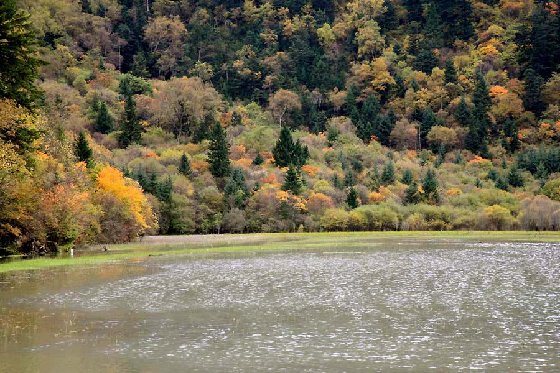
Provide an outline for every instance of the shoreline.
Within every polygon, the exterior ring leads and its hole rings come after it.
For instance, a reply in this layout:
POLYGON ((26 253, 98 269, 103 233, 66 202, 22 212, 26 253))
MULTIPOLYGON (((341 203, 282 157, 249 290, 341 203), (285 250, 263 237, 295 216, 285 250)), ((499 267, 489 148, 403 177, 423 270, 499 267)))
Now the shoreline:
POLYGON ((310 233, 272 233, 168 236, 148 236, 132 243, 107 245, 94 245, 74 250, 75 256, 44 257, 25 259, 17 257, 0 264, 0 274, 11 272, 70 266, 86 266, 131 261, 146 260, 153 257, 175 257, 199 254, 206 254, 300 250, 311 250, 330 245, 334 248, 349 248, 375 243, 376 240, 405 239, 412 239, 429 241, 446 239, 470 241, 475 240, 485 242, 527 242, 560 243, 560 232, 512 231, 393 231, 382 232, 332 232, 310 233), (104 251, 105 246, 108 250, 104 251))

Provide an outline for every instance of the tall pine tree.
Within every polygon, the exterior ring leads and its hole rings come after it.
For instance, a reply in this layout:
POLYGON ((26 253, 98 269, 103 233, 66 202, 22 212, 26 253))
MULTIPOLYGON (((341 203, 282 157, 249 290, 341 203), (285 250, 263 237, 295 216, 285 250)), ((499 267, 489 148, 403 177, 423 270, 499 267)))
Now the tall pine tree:
POLYGON ((95 113, 95 121, 94 125, 95 131, 106 134, 110 132, 114 129, 114 121, 108 110, 107 104, 103 101, 99 101, 94 107, 95 113))
POLYGON ((423 180, 422 185, 424 196, 427 202, 432 203, 439 203, 438 183, 435 172, 431 169, 429 169, 426 174, 423 180))
POLYGON ((124 148, 125 148, 132 144, 140 143, 141 139, 142 131, 142 127, 137 117, 136 112, 136 105, 132 95, 126 96, 125 108, 123 118, 120 125, 120 132, 118 137, 119 145, 124 148))
POLYGON ((469 126, 469 131, 465 143, 468 149, 485 157, 489 156, 487 148, 488 142, 488 129, 490 126, 490 119, 488 115, 491 105, 491 100, 488 87, 483 75, 479 72, 476 77, 476 84, 473 99, 474 109, 473 109, 471 122, 469 126))
POLYGON ((456 70, 454 66, 453 60, 450 57, 446 62, 445 66, 444 75, 444 79, 445 83, 457 83, 458 79, 456 70))
POLYGON ((12 99, 18 104, 28 108, 34 107, 41 94, 35 83, 38 76, 38 68, 42 63, 36 56, 36 37, 27 13, 19 9, 15 0, 1 0, 0 5, 0 98, 12 99))
POLYGON ((287 172, 285 177, 285 181, 282 187, 282 190, 289 191, 293 193, 291 194, 297 195, 301 193, 302 189, 302 183, 299 176, 297 171, 293 165, 290 165, 287 172))
POLYGON ((217 178, 222 178, 228 176, 231 171, 231 165, 229 157, 229 146, 226 139, 225 133, 220 123, 216 122, 215 123, 212 129, 210 143, 208 159, 210 164, 210 170, 213 176, 217 178))
POLYGON ((184 153, 183 153, 180 159, 179 170, 180 173, 185 176, 190 176, 191 172, 192 172, 189 160, 186 154, 184 153))
POLYGON ((285 167, 291 165, 293 165, 299 168, 305 164, 309 156, 309 152, 307 146, 302 145, 298 139, 294 144, 290 129, 282 126, 279 138, 275 146, 272 151, 275 163, 279 167, 285 167))
POLYGON ((348 192, 347 196, 346 201, 347 204, 350 209, 356 209, 359 205, 358 195, 356 189, 352 187, 351 187, 348 192))
POLYGON ((84 162, 88 168, 92 168, 94 164, 93 159, 93 152, 90 146, 84 131, 80 131, 74 147, 74 152, 77 158, 80 162, 84 162))
POLYGON ((545 109, 545 103, 543 102, 541 90, 544 82, 543 78, 536 73, 533 69, 529 68, 524 72, 525 91, 523 97, 523 101, 525 109, 534 113, 538 118, 545 109))

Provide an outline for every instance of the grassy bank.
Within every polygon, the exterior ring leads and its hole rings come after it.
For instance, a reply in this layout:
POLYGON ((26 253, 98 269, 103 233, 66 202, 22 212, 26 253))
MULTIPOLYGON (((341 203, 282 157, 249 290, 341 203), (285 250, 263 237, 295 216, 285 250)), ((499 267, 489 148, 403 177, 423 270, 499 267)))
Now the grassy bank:
POLYGON ((211 235, 203 236, 169 236, 147 237, 137 242, 117 245, 97 246, 76 250, 74 257, 43 258, 27 259, 23 260, 17 259, 0 264, 0 273, 14 271, 39 269, 63 266, 86 265, 86 266, 120 261, 145 260, 152 257, 203 254, 305 249, 309 250, 327 247, 335 249, 362 247, 368 245, 381 244, 387 240, 446 240, 489 241, 560 242, 560 232, 474 232, 452 231, 450 232, 350 232, 328 233, 276 234, 211 235))

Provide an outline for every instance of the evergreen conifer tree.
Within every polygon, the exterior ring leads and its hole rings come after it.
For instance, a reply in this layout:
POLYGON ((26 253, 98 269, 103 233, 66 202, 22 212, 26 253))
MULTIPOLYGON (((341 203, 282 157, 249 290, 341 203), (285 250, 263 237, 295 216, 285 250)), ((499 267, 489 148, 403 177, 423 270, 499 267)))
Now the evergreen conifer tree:
POLYGON ((433 68, 437 66, 439 62, 437 58, 434 54, 431 47, 422 42, 422 45, 413 65, 416 70, 421 71, 427 74, 431 74, 433 68))
POLYGON ((498 178, 499 176, 496 170, 497 169, 491 168, 493 169, 490 169, 487 175, 487 178, 495 182, 498 178))
POLYGON ((483 75, 479 72, 477 75, 475 91, 474 90, 473 99, 474 109, 472 115, 472 119, 467 137, 465 143, 468 149, 485 157, 488 157, 488 152, 487 148, 488 142, 488 129, 490 125, 490 120, 488 115, 491 105, 491 99, 489 94, 489 90, 483 75))
POLYGON ((444 73, 444 79, 445 83, 457 83, 458 79, 456 70, 454 66, 453 60, 451 58, 446 61, 444 73))
POLYGON ((508 174, 508 181, 509 185, 515 188, 518 187, 523 187, 524 185, 524 181, 520 171, 516 165, 514 163, 510 169, 509 173, 508 174))
POLYGON ((103 101, 99 101, 94 107, 95 113, 96 111, 95 118, 95 123, 94 125, 95 131, 105 134, 111 132, 114 128, 114 121, 108 110, 107 104, 103 101))
POLYGON ((144 173, 139 171, 137 175, 136 179, 143 190, 143 191, 148 192, 148 181, 144 173))
POLYGON ((356 122, 353 122, 357 129, 356 133, 359 138, 364 142, 368 143, 375 131, 375 128, 378 116, 381 109, 380 104, 376 96, 372 94, 367 97, 363 104, 356 122))
POLYGON ((394 94, 395 96, 400 98, 404 98, 407 89, 404 80, 400 74, 395 74, 394 78, 395 82, 395 85, 393 89, 394 90, 394 94))
POLYGON ((123 118, 121 122, 120 129, 120 133, 118 137, 119 145, 124 148, 125 148, 132 144, 138 143, 141 141, 142 127, 137 117, 136 112, 136 105, 132 95, 126 96, 125 108, 123 118))
POLYGON ((16 0, 2 0, 0 4, 0 98, 12 99, 18 104, 28 108, 34 107, 41 94, 35 83, 38 73, 38 68, 42 63, 36 56, 36 47, 37 41, 34 30, 29 19, 30 15, 19 9, 16 0))
POLYGON ((285 177, 285 181, 282 187, 283 190, 292 192, 292 194, 297 195, 301 193, 302 189, 302 183, 296 169, 293 165, 290 165, 287 172, 285 177))
POLYGON ((148 70, 148 65, 146 57, 145 52, 141 50, 133 56, 133 61, 130 72, 134 75, 138 77, 145 78, 149 78, 150 74, 148 70))
POLYGON ((146 186, 147 186, 146 191, 151 194, 153 195, 157 195, 158 186, 158 182, 157 175, 153 172, 151 173, 150 173, 146 186))
POLYGON ((168 176, 165 181, 160 183, 156 183, 155 190, 155 194, 158 199, 162 202, 167 203, 171 203, 172 199, 173 186, 172 181, 170 176, 168 176))
POLYGON ((292 160, 294 144, 292 137, 291 132, 288 127, 282 127, 279 138, 275 146, 272 151, 274 158, 275 164, 279 167, 285 167, 293 162, 293 158, 292 160))
POLYGON ((294 144, 290 129, 286 127, 282 127, 279 138, 275 146, 272 151, 275 163, 279 167, 285 167, 289 165, 294 165, 299 168, 305 164, 309 156, 309 152, 307 146, 302 145, 298 139, 294 144))
POLYGON ((444 23, 444 41, 446 46, 451 46, 456 39, 467 41, 474 35, 474 29, 472 22, 473 12, 471 2, 468 0, 448 0, 444 1, 438 1, 439 8, 438 11, 444 23))
POLYGON ((512 119, 508 117, 504 122, 504 134, 506 138, 504 140, 504 147, 509 153, 513 153, 519 149, 520 143, 518 136, 518 130, 517 125, 512 119))
POLYGON ((356 183, 355 176, 354 178, 354 173, 350 170, 348 170, 345 174, 344 179, 344 183, 342 184, 346 187, 350 187, 355 185, 356 183))
POLYGON ((384 185, 389 185, 394 183, 395 181, 395 173, 394 164, 391 160, 385 164, 385 165, 382 171, 381 178, 381 183, 384 185))
POLYGON ((249 193, 248 189, 246 185, 245 177, 243 173, 240 169, 234 169, 231 174, 231 176, 225 186, 224 191, 224 197, 228 208, 237 208, 241 209, 245 206, 249 193))
POLYGON ((376 120, 374 129, 374 133, 377 138, 382 145, 389 146, 390 144, 390 136, 396 122, 396 118, 391 118, 391 111, 389 111, 388 115, 379 115, 376 120))
POLYGON ((350 209, 354 209, 358 207, 359 206, 358 195, 356 190, 352 187, 353 188, 350 188, 348 193, 347 195, 346 202, 348 206, 350 209))
POLYGON ((541 90, 544 82, 543 78, 536 73, 533 69, 529 68, 524 72, 525 89, 523 97, 523 101, 525 109, 534 113, 539 118, 545 109, 545 103, 543 102, 541 90))
POLYGON ((435 2, 431 2, 433 3, 428 3, 426 13, 426 20, 424 26, 424 33, 427 40, 426 45, 431 48, 441 48, 443 45, 443 38, 444 32, 442 22, 435 2))
POLYGON ((186 154, 184 153, 183 153, 180 159, 179 170, 180 173, 185 176, 189 176, 191 173, 192 172, 189 160, 186 154))
POLYGON ((352 85, 348 90, 346 97, 346 115, 354 122, 359 121, 360 117, 357 103, 357 99, 360 93, 356 85, 352 85))
POLYGON ((228 176, 231 171, 229 155, 229 146, 226 139, 225 133, 219 122, 215 122, 211 134, 209 152, 208 158, 210 165, 210 170, 213 176, 217 178, 222 178, 228 176))
POLYGON ((435 172, 431 169, 429 169, 426 174, 424 178, 422 183, 422 187, 424 194, 426 200, 431 203, 439 203, 438 183, 435 172))
POLYGON ((293 163, 296 167, 301 168, 306 163, 308 158, 309 158, 309 151, 307 147, 307 146, 302 145, 299 139, 295 142, 292 152, 293 163))
POLYGON ((545 166, 543 161, 540 161, 537 166, 535 174, 535 176, 539 181, 541 188, 543 187, 547 180, 549 175, 548 176, 548 171, 546 167, 545 166))
POLYGON ((438 124, 438 120, 435 114, 431 108, 427 107, 422 113, 422 118, 420 124, 420 140, 421 142, 420 147, 423 148, 427 147, 427 136, 430 131, 432 127, 438 124))
POLYGON ((93 152, 89 144, 84 131, 81 131, 78 136, 75 146, 74 152, 77 158, 81 162, 85 162, 87 167, 90 168, 94 166, 93 159, 93 152))
POLYGON ((265 161, 263 157, 259 151, 254 159, 252 163, 254 165, 262 165, 265 161))
POLYGON ((495 184, 496 188, 501 189, 507 191, 509 186, 509 184, 505 177, 499 176, 498 177, 495 182, 495 184))
POLYGON ((423 2, 420 0, 404 0, 403 3, 404 6, 407 10, 408 21, 411 22, 416 22, 420 23, 423 21, 423 17, 422 6, 423 2))
POLYGON ((404 204, 416 204, 420 202, 421 198, 417 182, 414 180, 412 180, 409 185, 405 191, 404 202, 403 200, 404 204))
POLYGON ((401 179, 401 181, 403 184, 410 185, 414 180, 414 178, 411 170, 409 169, 405 169, 403 172, 401 179))
POLYGON ((333 185, 336 189, 342 190, 344 186, 343 182, 341 182, 340 178, 337 173, 335 173, 332 179, 333 185))
POLYGON ((240 114, 236 111, 235 110, 232 114, 231 122, 232 126, 238 126, 242 124, 242 118, 240 114))

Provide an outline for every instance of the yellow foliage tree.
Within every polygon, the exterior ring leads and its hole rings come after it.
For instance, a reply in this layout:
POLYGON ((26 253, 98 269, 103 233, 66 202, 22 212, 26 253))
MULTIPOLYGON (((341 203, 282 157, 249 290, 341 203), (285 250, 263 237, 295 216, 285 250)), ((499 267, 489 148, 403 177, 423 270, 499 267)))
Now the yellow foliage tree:
POLYGON ((98 187, 97 196, 104 210, 104 214, 101 219, 103 228, 110 228, 102 223, 109 221, 114 222, 123 219, 119 225, 123 225, 119 231, 121 234, 117 235, 114 240, 110 238, 110 230, 103 233, 106 241, 123 241, 127 239, 131 239, 142 234, 148 229, 157 227, 157 222, 153 213, 151 205, 139 186, 133 180, 125 178, 120 171, 110 166, 106 166, 99 171, 97 179, 97 185, 98 187), (120 209, 116 209, 113 207, 109 209, 110 203, 106 202, 116 202, 120 209), (116 213, 121 216, 116 217, 111 215, 116 213))

